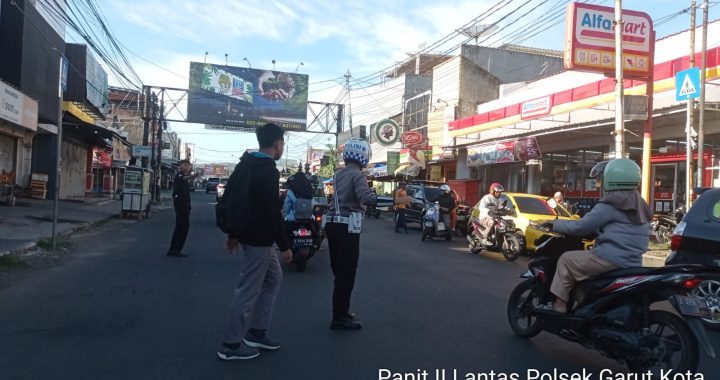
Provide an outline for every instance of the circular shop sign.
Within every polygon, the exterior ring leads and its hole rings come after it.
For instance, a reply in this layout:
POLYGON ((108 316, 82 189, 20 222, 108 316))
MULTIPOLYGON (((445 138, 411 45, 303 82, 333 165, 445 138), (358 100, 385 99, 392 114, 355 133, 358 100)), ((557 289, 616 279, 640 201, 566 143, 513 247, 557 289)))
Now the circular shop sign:
POLYGON ((399 140, 400 134, 400 128, 398 124, 394 121, 389 119, 385 119, 377 123, 375 127, 375 137, 378 142, 382 145, 386 146, 391 145, 395 143, 399 140))

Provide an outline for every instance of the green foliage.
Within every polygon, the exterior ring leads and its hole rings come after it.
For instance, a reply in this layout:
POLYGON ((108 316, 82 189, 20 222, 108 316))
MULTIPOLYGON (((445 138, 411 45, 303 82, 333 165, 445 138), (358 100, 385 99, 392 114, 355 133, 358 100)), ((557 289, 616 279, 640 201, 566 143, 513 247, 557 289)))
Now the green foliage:
POLYGON ((329 157, 328 164, 321 167, 317 174, 322 177, 328 178, 333 177, 337 166, 337 154, 334 145, 327 145, 329 152, 329 157))

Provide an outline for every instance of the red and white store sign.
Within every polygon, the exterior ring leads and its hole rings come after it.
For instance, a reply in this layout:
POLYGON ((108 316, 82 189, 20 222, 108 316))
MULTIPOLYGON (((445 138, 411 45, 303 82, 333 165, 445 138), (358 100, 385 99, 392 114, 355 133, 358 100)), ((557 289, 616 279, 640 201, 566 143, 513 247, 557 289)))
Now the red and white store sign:
POLYGON ((521 108, 521 120, 529 119, 544 116, 549 114, 552 108, 552 96, 546 96, 544 97, 528 101, 522 103, 521 108))
MULTIPOLYGON (((606 73, 614 71, 615 63, 615 53, 614 8, 580 3, 573 3, 568 6, 566 33, 566 43, 564 59, 566 68, 573 70, 579 70, 606 73)), ((628 10, 622 10, 623 23, 623 70, 628 76, 644 77, 650 72, 650 58, 654 48, 653 25, 651 17, 647 13, 628 10)))

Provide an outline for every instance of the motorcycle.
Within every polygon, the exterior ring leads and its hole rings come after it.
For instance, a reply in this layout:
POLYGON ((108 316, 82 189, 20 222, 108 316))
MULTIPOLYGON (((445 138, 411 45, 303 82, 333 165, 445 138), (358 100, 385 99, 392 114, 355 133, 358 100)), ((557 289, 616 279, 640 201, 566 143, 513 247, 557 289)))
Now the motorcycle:
POLYGON ((453 235, 449 225, 448 227, 441 219, 441 210, 439 204, 436 202, 426 206, 423 212, 423 221, 422 226, 421 241, 424 241, 429 238, 438 237, 444 237, 448 241, 453 241, 453 235))
POLYGON ((684 206, 681 206, 668 215, 662 214, 654 214, 650 225, 652 234, 655 235, 657 242, 662 244, 666 244, 670 242, 673 232, 684 216, 685 212, 684 206))
POLYGON ((491 210, 489 214, 494 219, 494 224, 487 237, 488 244, 483 241, 481 230, 483 229, 478 218, 472 218, 470 222, 470 233, 467 237, 469 248, 472 253, 477 254, 483 250, 501 251, 506 260, 510 262, 514 261, 523 253, 525 245, 524 237, 516 227, 513 220, 504 218, 504 216, 512 215, 512 210, 506 207, 506 202, 504 202, 498 210, 491 210))
POLYGON ((535 228, 545 233, 536 241, 538 256, 528 263, 529 270, 520 276, 525 280, 516 286, 509 298, 507 309, 509 324, 516 335, 530 339, 544 330, 570 341, 598 351, 609 357, 627 365, 631 371, 644 373, 665 366, 677 373, 697 370, 699 359, 699 345, 712 359, 716 355, 699 318, 705 317, 720 318, 720 313, 714 314, 704 299, 692 296, 691 293, 713 269, 696 265, 679 265, 656 268, 623 268, 580 282, 572 289, 568 313, 558 313, 541 306, 551 302, 550 288, 559 258, 563 252, 581 249, 590 238, 571 237, 551 232, 534 223, 527 228, 535 228), (669 301, 679 314, 650 307, 658 301, 669 301))
POLYGON ((325 213, 329 208, 329 206, 325 200, 325 198, 322 198, 323 201, 319 201, 314 200, 313 212, 313 216, 317 234, 315 238, 315 250, 318 251, 321 249, 325 236, 324 230, 322 227, 322 218, 325 213))
POLYGON ((290 230, 291 232, 290 237, 291 249, 293 257, 292 262, 295 266, 298 272, 304 272, 306 268, 308 260, 313 257, 318 246, 317 237, 313 230, 316 230, 312 224, 316 223, 315 219, 309 220, 304 219, 294 221, 290 230))

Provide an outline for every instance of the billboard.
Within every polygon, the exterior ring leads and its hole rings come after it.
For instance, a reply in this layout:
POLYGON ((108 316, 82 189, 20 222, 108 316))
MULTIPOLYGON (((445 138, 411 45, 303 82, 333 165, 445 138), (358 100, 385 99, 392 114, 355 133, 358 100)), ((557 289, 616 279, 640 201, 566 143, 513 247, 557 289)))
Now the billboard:
POLYGON ((237 127, 254 128, 272 121, 289 131, 302 131, 306 129, 307 119, 308 76, 301 74, 191 62, 190 67, 190 77, 187 122, 237 127))
POLYGON ((467 165, 472 166, 533 160, 543 158, 535 137, 524 137, 513 140, 499 143, 484 144, 468 147, 467 165))
MULTIPOLYGON (((568 5, 566 32, 566 44, 564 57, 565 67, 571 70, 579 70, 606 73, 613 72, 615 67, 615 53, 614 8, 580 3, 573 3, 568 5)), ((623 23, 623 68, 625 75, 639 77, 646 77, 649 73, 654 44, 653 25, 651 17, 646 13, 628 10, 622 10, 623 23)))

